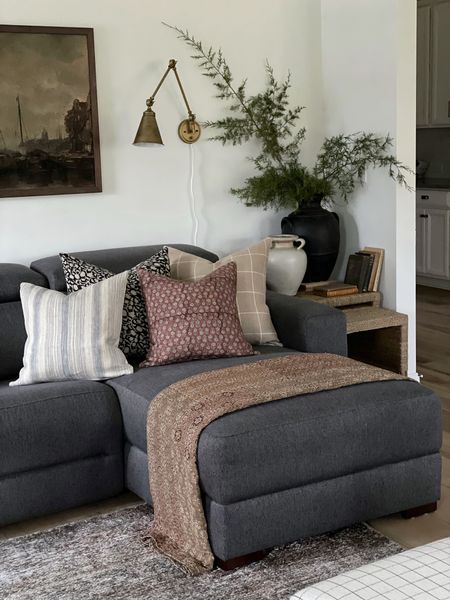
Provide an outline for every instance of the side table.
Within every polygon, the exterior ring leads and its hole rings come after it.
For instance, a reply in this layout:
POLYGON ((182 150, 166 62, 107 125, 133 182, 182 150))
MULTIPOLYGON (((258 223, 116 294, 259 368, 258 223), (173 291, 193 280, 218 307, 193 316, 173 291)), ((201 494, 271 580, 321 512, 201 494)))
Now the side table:
POLYGON ((347 324, 348 353, 349 357, 405 375, 407 374, 408 362, 408 316, 389 309, 381 308, 381 294, 377 292, 365 292, 346 296, 326 298, 309 293, 297 293, 298 297, 335 307, 345 312, 347 324))

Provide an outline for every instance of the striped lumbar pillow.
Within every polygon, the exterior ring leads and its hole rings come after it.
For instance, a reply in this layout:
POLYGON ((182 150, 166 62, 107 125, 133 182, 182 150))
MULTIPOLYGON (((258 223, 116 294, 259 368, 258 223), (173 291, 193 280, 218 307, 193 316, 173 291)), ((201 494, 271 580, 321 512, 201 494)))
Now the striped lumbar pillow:
POLYGON ((110 378, 133 372, 133 368, 128 364, 124 355, 118 348, 122 319, 122 311, 127 280, 127 271, 67 296, 63 293, 26 283, 21 284, 20 292, 26 330, 28 336, 25 346, 23 364, 18 380, 9 385, 21 385, 59 380, 76 379, 98 380, 110 378))

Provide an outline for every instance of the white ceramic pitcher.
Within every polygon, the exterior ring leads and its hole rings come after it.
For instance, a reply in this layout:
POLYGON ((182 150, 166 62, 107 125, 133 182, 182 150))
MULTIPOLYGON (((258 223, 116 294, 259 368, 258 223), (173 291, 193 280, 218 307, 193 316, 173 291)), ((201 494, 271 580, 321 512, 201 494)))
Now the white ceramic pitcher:
POLYGON ((295 295, 297 292, 305 274, 307 263, 307 256, 303 249, 305 245, 305 240, 296 235, 284 234, 270 236, 272 245, 268 255, 267 272, 267 285, 268 289, 287 295, 295 295), (298 247, 294 246, 294 242, 299 242, 298 247))

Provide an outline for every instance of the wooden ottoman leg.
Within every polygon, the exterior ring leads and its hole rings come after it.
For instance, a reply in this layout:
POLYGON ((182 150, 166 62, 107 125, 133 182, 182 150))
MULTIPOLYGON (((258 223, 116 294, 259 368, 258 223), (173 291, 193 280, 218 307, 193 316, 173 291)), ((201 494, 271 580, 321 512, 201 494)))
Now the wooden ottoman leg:
POLYGON ((437 507, 437 502, 436 502, 418 507, 412 508, 401 512, 402 517, 406 519, 422 516, 422 515, 436 511, 437 507))
POLYGON ((234 569, 243 567, 263 559, 269 554, 270 550, 263 550, 259 551, 245 555, 227 560, 222 560, 216 557, 215 564, 220 568, 225 571, 229 571, 234 569))

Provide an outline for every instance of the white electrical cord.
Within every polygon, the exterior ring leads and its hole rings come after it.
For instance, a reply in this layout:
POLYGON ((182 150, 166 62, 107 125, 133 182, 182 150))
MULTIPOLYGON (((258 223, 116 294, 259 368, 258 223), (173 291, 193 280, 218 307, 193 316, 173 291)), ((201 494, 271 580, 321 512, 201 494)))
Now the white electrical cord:
POLYGON ((198 239, 199 222, 196 210, 196 204, 194 192, 194 145, 189 143, 190 161, 190 180, 189 184, 190 206, 193 223, 193 228, 192 241, 193 245, 197 245, 198 239))

